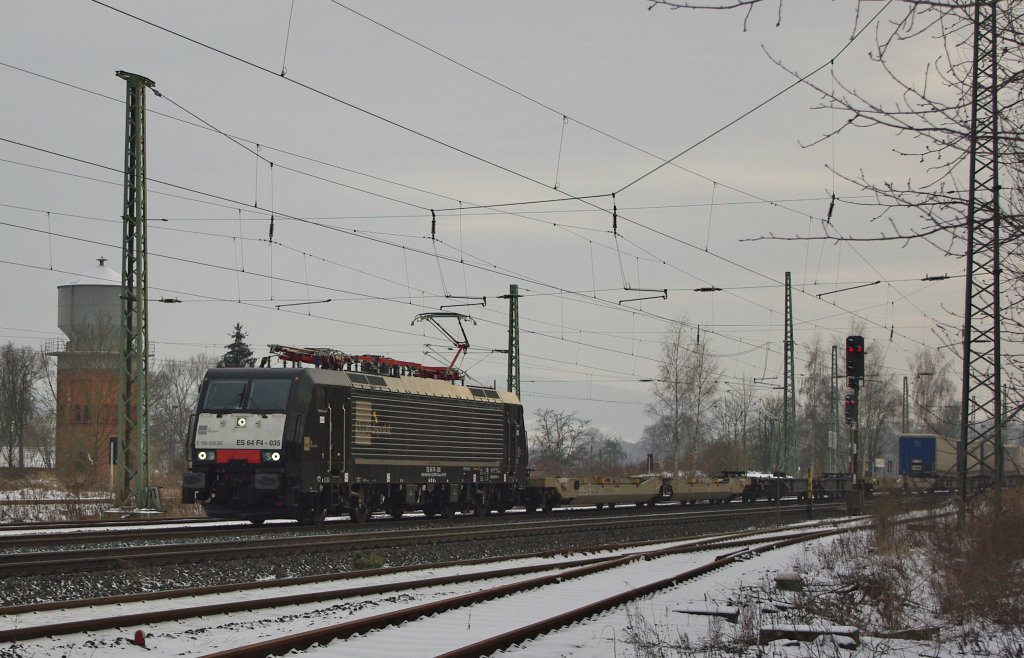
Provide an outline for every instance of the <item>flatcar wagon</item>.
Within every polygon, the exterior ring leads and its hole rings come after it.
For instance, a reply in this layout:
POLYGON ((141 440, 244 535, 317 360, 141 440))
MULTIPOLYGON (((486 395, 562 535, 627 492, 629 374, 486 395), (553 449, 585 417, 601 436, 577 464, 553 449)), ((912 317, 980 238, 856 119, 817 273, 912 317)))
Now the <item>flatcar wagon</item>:
POLYGON ((515 394, 489 388, 455 385, 449 381, 400 374, 397 368, 375 373, 317 368, 283 367, 209 369, 202 384, 198 409, 192 423, 187 449, 189 468, 183 479, 182 501, 202 503, 210 517, 248 519, 257 524, 268 518, 291 518, 319 524, 325 516, 346 513, 360 523, 380 509, 398 518, 405 510, 421 510, 428 516, 469 511, 483 515, 518 505, 527 475, 527 445, 522 406, 515 394))

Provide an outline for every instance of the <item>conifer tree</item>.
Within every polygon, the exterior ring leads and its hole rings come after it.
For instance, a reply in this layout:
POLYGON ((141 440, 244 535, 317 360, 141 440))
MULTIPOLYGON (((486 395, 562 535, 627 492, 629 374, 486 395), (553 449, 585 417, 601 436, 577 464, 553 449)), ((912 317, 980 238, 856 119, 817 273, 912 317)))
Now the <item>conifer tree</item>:
POLYGON ((227 351, 218 362, 217 367, 254 367, 256 359, 250 346, 244 341, 248 334, 242 331, 242 325, 237 322, 230 336, 233 342, 225 346, 227 351))

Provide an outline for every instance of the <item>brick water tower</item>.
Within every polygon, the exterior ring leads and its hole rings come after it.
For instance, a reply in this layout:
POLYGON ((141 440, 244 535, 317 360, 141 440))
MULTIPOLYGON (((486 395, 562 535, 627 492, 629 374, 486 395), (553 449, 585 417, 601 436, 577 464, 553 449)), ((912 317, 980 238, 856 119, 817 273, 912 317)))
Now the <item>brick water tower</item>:
POLYGON ((113 489, 118 419, 119 363, 119 326, 121 275, 105 265, 106 258, 98 258, 98 265, 58 287, 58 327, 68 338, 53 341, 47 351, 57 359, 56 467, 58 475, 77 483, 113 489))

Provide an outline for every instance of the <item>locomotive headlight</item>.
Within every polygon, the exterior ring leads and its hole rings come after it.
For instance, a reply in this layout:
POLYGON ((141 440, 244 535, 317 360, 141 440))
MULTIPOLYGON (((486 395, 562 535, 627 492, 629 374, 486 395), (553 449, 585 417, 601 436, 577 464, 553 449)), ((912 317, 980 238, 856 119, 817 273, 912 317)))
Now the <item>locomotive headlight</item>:
POLYGON ((199 461, 213 461, 215 458, 215 451, 200 451, 196 454, 199 461))
POLYGON ((277 451, 265 451, 262 455, 262 459, 266 462, 276 462, 280 461, 281 457, 281 453, 277 451))

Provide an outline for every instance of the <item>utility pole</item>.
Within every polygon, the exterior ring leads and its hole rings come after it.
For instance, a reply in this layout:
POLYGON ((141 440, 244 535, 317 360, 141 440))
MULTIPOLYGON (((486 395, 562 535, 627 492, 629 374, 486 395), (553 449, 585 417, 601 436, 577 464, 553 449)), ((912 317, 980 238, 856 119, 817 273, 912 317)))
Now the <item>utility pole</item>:
POLYGON ((507 298, 509 302, 509 323, 508 328, 509 340, 507 353, 508 360, 507 390, 516 393, 518 398, 520 394, 520 359, 519 336, 518 301, 519 296, 517 284, 511 284, 509 294, 499 298, 507 298))
POLYGON ((120 338, 122 347, 118 409, 118 497, 122 507, 148 508, 154 503, 150 496, 148 445, 148 339, 147 228, 145 90, 154 86, 154 82, 142 76, 118 70, 116 75, 127 82, 124 182, 124 194, 120 338))
POLYGON ((998 91, 997 0, 983 0, 974 4, 974 33, 969 165, 969 191, 967 213, 967 272, 965 295, 960 441, 958 451, 959 519, 964 522, 968 498, 969 470, 976 466, 978 476, 991 475, 994 483, 997 507, 1001 502, 1003 454, 1001 406, 1000 265, 999 254, 1000 238, 998 112, 998 91), (987 442, 993 443, 995 450, 993 465, 989 465, 980 457, 987 442), (978 422, 970 422, 972 398, 977 400, 978 422))
POLYGON ((795 429, 796 410, 795 395, 795 375, 791 273, 785 272, 785 325, 784 348, 784 396, 782 453, 780 461, 780 470, 788 474, 791 466, 795 429))

